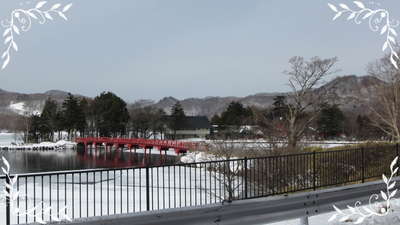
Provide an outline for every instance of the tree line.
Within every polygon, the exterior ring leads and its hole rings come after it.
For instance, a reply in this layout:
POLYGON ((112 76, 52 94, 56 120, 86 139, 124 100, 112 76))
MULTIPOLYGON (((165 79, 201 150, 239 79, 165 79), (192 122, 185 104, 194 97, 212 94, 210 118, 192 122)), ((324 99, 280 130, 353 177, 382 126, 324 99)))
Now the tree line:
MULTIPOLYGON (((265 108, 251 106, 245 107, 241 102, 231 102, 221 114, 217 114, 212 117, 211 122, 213 125, 217 125, 218 132, 214 133, 214 138, 231 138, 265 138, 274 141, 282 141, 286 140, 288 133, 287 115, 289 112, 289 108, 286 96, 279 95, 274 97, 272 106, 265 108)), ((305 132, 305 136, 310 140, 320 140, 345 139, 366 140, 371 139, 375 140, 380 139, 386 135, 372 125, 370 116, 362 114, 358 114, 348 111, 342 111, 338 104, 323 103, 319 106, 321 109, 316 118, 308 127, 305 132)), ((308 117, 304 113, 303 118, 308 117)), ((308 112, 311 114, 315 112, 308 112)))
POLYGON ((66 99, 60 104, 50 98, 46 100, 42 113, 39 115, 32 115, 28 118, 27 131, 27 138, 31 141, 35 142, 44 141, 52 141, 56 139, 55 135, 60 138, 63 132, 67 132, 67 138, 90 136, 97 137, 111 137, 156 138, 156 133, 160 138, 167 129, 175 131, 181 126, 185 114, 182 107, 178 101, 172 108, 171 116, 167 118, 164 111, 151 106, 139 107, 132 105, 128 106, 125 101, 113 93, 109 92, 104 92, 92 99, 81 97, 76 97, 69 93, 66 99))

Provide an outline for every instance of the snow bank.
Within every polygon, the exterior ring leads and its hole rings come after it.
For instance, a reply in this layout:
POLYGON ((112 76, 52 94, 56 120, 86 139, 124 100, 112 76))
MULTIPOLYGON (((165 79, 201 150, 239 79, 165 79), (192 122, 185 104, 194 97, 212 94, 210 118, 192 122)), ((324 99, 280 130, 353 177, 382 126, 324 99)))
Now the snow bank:
POLYGON ((222 160, 222 158, 217 157, 214 155, 203 152, 188 152, 188 153, 180 158, 180 161, 184 163, 191 163, 202 162, 211 161, 222 160))
MULTIPOLYGON (((151 149, 151 151, 146 150, 142 148, 137 148, 139 149, 136 149, 136 153, 140 153, 145 154, 143 153, 149 154, 149 153, 153 155, 153 154, 158 155, 160 154, 160 151, 156 149, 151 149)), ((169 150, 165 152, 168 155, 173 156, 177 156, 176 152, 172 149, 169 149, 169 150)), ((133 149, 124 149, 124 152, 134 152, 135 150, 133 149)), ((164 151, 162 151, 163 156, 164 155, 164 151)), ((104 147, 104 144, 103 145, 104 147)))
POLYGON ((62 140, 59 141, 54 143, 55 142, 43 142, 36 144, 28 144, 8 145, 0 145, 0 150, 59 150, 73 148, 76 146, 76 143, 68 141, 62 140))
POLYGON ((77 144, 77 143, 69 141, 63 140, 61 140, 55 143, 55 144, 59 146, 65 146, 67 148, 74 148, 77 144))

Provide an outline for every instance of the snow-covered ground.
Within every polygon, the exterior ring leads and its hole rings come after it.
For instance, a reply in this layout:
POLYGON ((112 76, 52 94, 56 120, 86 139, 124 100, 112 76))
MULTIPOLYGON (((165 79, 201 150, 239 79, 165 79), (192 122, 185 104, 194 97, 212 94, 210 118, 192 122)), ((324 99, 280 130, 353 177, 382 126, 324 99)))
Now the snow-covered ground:
MULTIPOLYGON (((170 150, 166 151, 166 154, 172 156, 177 156, 176 152, 172 149, 168 149, 170 150)), ((144 154, 146 152, 147 155, 149 153, 149 151, 144 149, 138 148, 137 150, 136 148, 136 153, 140 153, 144 154)), ((160 152, 160 151, 156 149, 152 149, 150 152, 152 154, 160 154, 160 152)), ((134 152, 134 149, 130 150, 128 149, 124 149, 124 152, 134 152)), ((164 155, 165 151, 161 151, 163 152, 161 154, 164 155)))
MULTIPOLYGON (((38 216, 41 217, 41 204, 42 200, 46 206, 50 205, 50 194, 52 199, 51 203, 53 207, 52 214, 54 217, 57 213, 57 207, 62 209, 65 205, 68 207, 67 214, 72 218, 86 217, 133 212, 146 211, 146 169, 117 170, 109 172, 83 173, 79 174, 77 173, 72 177, 71 173, 65 177, 64 175, 52 176, 50 183, 49 176, 44 176, 43 185, 41 176, 36 177, 35 186, 32 177, 27 180, 27 184, 25 184, 25 178, 19 178, 20 185, 19 189, 21 198, 19 202, 20 209, 23 211, 34 207, 34 201, 39 207, 37 210, 38 216), (25 205, 25 199, 27 199, 27 205, 25 205)), ((224 185, 220 182, 223 179, 217 179, 221 174, 210 173, 205 167, 201 168, 176 166, 168 167, 150 168, 150 173, 149 180, 151 209, 177 208, 192 205, 201 205, 220 202, 224 199, 223 192, 224 185)), ((0 218, 4 218, 5 212, 4 204, 0 206, 0 218)), ((17 219, 16 215, 12 215, 12 223, 16 223, 17 219)), ((21 223, 25 223, 25 216, 19 219, 21 223)), ((32 222, 34 217, 28 216, 28 222, 32 222)), ((4 219, 0 219, 0 225, 4 224, 4 219)), ((1 181, 0 188, 4 189, 4 185, 1 181)), ((48 220, 49 216, 45 214, 45 220, 48 220)), ((14 207, 19 203, 14 200, 14 207)), ((237 191, 235 195, 240 194, 237 191)))
POLYGON ((189 163, 202 162, 211 161, 222 160, 214 155, 205 153, 206 152, 189 152, 182 156, 181 155, 180 161, 184 163, 189 163))

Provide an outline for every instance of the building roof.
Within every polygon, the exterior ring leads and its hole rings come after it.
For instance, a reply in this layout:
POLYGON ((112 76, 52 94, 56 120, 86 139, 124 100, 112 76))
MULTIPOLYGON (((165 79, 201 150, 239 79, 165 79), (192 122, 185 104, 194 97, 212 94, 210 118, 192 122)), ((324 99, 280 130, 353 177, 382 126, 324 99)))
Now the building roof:
MULTIPOLYGON (((191 130, 206 129, 210 129, 211 127, 211 126, 210 122, 206 116, 186 116, 183 120, 181 126, 180 125, 180 130, 191 130)), ((167 121, 172 119, 172 116, 166 116, 167 121)))

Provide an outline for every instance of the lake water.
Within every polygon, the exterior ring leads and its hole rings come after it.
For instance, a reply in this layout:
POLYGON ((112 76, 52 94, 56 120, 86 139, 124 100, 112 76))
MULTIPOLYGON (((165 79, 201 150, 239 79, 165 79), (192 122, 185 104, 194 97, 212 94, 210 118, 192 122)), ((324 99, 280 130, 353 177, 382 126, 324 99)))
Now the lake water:
MULTIPOLYGON (((105 151, 104 148, 99 148, 97 152, 93 151, 82 154, 73 149, 68 149, 60 151, 0 151, 0 156, 4 156, 10 163, 12 173, 27 173, 53 171, 75 170, 97 168, 109 168, 130 167, 150 165, 171 164, 177 161, 177 156, 153 154, 147 157, 143 154, 126 151, 105 151)), ((15 135, 2 133, 0 136, 0 145, 8 145, 15 140, 15 135)))
POLYGON ((11 173, 26 173, 52 171, 78 170, 82 169, 101 168, 111 168, 130 167, 151 165, 170 164, 176 162, 177 158, 176 156, 161 156, 157 154, 148 155, 146 158, 144 154, 126 151, 122 152, 121 151, 105 152, 104 149, 92 154, 88 153, 81 154, 71 149, 67 150, 57 151, 0 151, 0 155, 4 156, 9 162, 11 166, 11 173))

